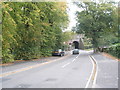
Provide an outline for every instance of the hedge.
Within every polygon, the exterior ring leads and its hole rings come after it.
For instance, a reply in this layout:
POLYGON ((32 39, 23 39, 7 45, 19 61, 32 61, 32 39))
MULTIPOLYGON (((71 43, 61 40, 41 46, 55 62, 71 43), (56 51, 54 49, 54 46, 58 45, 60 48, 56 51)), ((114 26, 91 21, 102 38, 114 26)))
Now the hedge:
POLYGON ((102 51, 110 54, 118 58, 120 58, 120 43, 118 44, 116 44, 106 48, 103 48, 102 51))

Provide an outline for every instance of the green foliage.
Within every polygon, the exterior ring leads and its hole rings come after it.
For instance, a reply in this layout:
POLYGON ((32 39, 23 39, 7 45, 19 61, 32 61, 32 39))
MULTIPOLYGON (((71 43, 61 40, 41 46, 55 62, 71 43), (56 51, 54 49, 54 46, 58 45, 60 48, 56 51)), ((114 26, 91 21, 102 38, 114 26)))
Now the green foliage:
POLYGON ((72 39, 74 38, 72 37, 76 34, 75 33, 71 31, 67 31, 63 33, 63 39, 64 41, 68 41, 72 39))
POLYGON ((66 31, 62 33, 62 43, 63 41, 62 45, 63 44, 61 48, 61 49, 68 50, 69 50, 70 46, 69 47, 69 43, 73 38, 73 36, 77 33, 75 33, 71 31, 66 31))
MULTIPOLYGON (((68 18, 66 11, 66 7, 62 8, 57 6, 62 6, 62 5, 59 1, 58 3, 52 2, 4 2, 3 5, 3 47, 3 51, 2 49, 3 55, 3 63, 4 63, 18 59, 19 60, 23 59, 24 60, 29 60, 33 58, 39 58, 44 56, 50 56, 53 49, 62 47, 63 42, 62 29, 66 27, 68 21, 67 17, 68 18), (64 23, 66 24, 61 24, 64 23)), ((65 2, 64 5, 66 5, 65 2)))
POLYGON ((120 59, 120 43, 118 44, 116 44, 111 46, 107 48, 103 48, 103 51, 108 53, 120 59))
POLYGON ((0 2, 0 59, 2 56, 2 4, 0 2))
POLYGON ((6 62, 10 61, 14 61, 13 56, 11 53, 12 53, 12 50, 14 46, 12 45, 15 44, 16 44, 15 36, 16 34, 16 24, 6 9, 2 9, 4 10, 3 13, 3 20, 2 20, 4 24, 2 24, 3 31, 2 32, 2 38, 3 36, 2 45, 2 53, 3 57, 2 60, 3 58, 3 63, 6 62))
POLYGON ((76 29, 76 32, 79 33, 85 34, 86 37, 90 39, 91 39, 91 43, 92 43, 94 48, 97 48, 102 46, 111 45, 113 43, 117 43, 118 41, 118 31, 117 27, 118 29, 118 24, 117 20, 118 18, 117 7, 112 3, 103 3, 87 2, 83 2, 85 3, 77 4, 80 8, 84 9, 82 11, 78 12, 77 13, 77 19, 78 23, 77 24, 77 28, 75 29, 74 27, 74 32, 76 29))

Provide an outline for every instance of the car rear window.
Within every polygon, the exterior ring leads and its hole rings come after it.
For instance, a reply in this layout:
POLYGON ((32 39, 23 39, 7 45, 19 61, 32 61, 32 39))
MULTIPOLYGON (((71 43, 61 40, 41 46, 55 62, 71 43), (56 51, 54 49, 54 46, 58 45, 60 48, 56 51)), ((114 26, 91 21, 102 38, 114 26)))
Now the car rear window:
POLYGON ((54 51, 61 52, 63 50, 59 49, 58 50, 54 50, 54 51))

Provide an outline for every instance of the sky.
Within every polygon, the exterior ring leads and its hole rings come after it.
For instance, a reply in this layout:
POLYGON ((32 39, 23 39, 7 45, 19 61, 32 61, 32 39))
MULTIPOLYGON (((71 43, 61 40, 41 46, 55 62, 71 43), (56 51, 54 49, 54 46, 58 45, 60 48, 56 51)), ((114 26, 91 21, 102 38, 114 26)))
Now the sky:
POLYGON ((67 0, 68 10, 69 20, 70 22, 68 28, 64 31, 70 31, 72 28, 73 27, 75 26, 77 21, 76 21, 75 17, 76 19, 76 15, 75 14, 78 9, 79 11, 79 8, 70 1, 72 0, 67 0))
MULTIPOLYGON (((76 11, 81 11, 76 5, 72 3, 72 0, 67 0, 68 9, 69 21, 70 21, 67 29, 64 30, 67 31, 71 31, 72 27, 76 26, 77 21, 76 20, 76 14, 75 16, 76 11)), ((114 0, 112 1, 118 2, 120 0, 114 0)), ((108 1, 109 0, 107 0, 107 1, 108 1)))

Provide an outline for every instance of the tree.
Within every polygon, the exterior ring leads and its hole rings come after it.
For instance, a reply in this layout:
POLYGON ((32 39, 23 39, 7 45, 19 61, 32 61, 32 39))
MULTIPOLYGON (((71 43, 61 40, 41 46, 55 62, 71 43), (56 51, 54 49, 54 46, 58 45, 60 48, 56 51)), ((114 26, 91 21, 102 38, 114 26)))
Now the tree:
POLYGON ((0 59, 2 56, 2 3, 0 1, 0 59))
POLYGON ((15 38, 16 36, 16 24, 14 20, 13 20, 11 16, 8 12, 10 7, 6 4, 3 4, 4 9, 3 10, 3 15, 2 19, 3 17, 2 22, 3 20, 2 29, 3 29, 2 32, 2 58, 3 56, 2 60, 3 58, 3 63, 7 62, 11 62, 15 60, 13 58, 14 56, 12 54, 12 50, 14 46, 13 47, 13 43, 15 45, 17 43, 15 38))
POLYGON ((11 61, 10 59, 15 60, 13 59, 18 60, 22 59, 27 60, 35 58, 39 58, 45 56, 49 56, 51 55, 51 51, 56 48, 62 47, 63 40, 63 36, 62 28, 63 30, 66 26, 68 21, 68 17, 66 11, 66 7, 59 7, 62 6, 66 6, 66 3, 63 3, 63 5, 59 2, 21 2, 3 2, 3 35, 6 35, 4 36, 3 37, 3 47, 4 49, 2 51, 4 55, 2 57, 6 59, 3 59, 4 62, 11 61), (11 56, 11 58, 8 57, 11 56), (4 53, 5 51, 5 55, 4 53))
POLYGON ((76 32, 78 33, 82 33, 86 35, 85 36, 92 39, 91 41, 93 45, 94 50, 99 47, 102 46, 107 45, 103 43, 105 43, 107 39, 105 39, 108 34, 115 32, 117 33, 117 29, 116 28, 118 25, 116 21, 115 20, 117 19, 116 6, 112 3, 103 3, 87 2, 83 2, 85 3, 77 4, 80 8, 84 9, 80 12, 77 12, 77 19, 78 23, 77 24, 77 28, 76 32))

